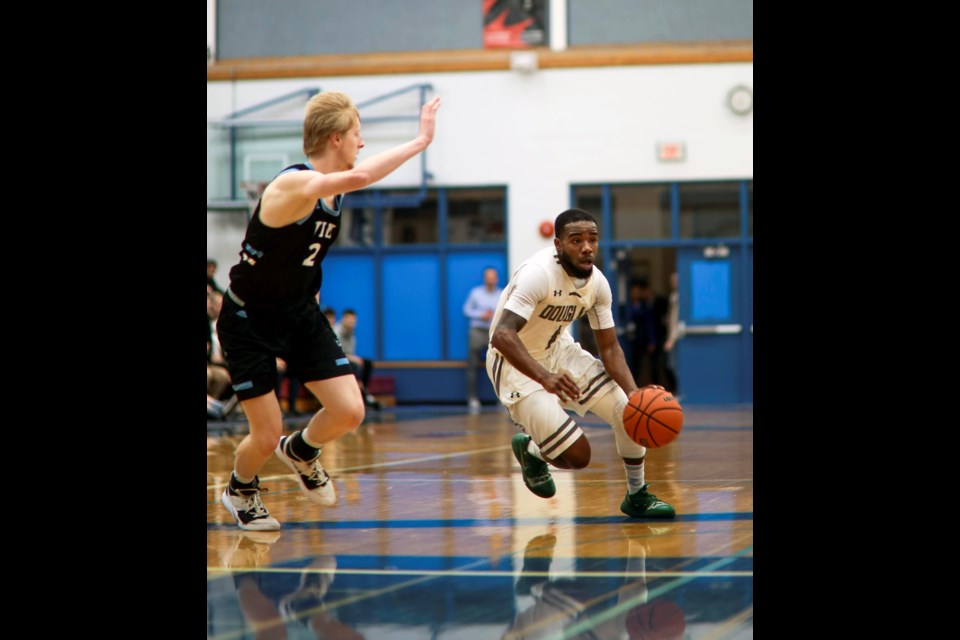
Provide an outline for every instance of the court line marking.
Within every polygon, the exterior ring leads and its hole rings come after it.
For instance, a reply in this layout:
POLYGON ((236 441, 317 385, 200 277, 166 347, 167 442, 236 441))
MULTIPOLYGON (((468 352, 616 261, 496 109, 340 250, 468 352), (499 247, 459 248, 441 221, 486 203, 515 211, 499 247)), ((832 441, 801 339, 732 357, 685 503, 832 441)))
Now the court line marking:
MULTIPOLYGON (((634 523, 655 525, 665 521, 649 519, 637 520, 624 515, 614 515, 584 516, 558 516, 520 517, 511 516, 472 518, 437 518, 382 520, 335 520, 289 521, 284 524, 284 529, 295 530, 408 529, 447 528, 466 529, 480 527, 508 527, 550 525, 583 525, 628 524, 634 523)), ((694 522, 705 522, 752 521, 754 518, 752 510, 742 512, 722 512, 688 513, 679 514, 667 523, 694 522)), ((208 531, 239 531, 234 523, 226 522, 220 523, 208 522, 208 531)))
MULTIPOLYGON (((422 576, 422 577, 380 589, 366 591, 346 597, 340 600, 329 602, 322 601, 321 605, 297 612, 295 619, 302 619, 321 611, 332 610, 340 606, 351 604, 388 593, 424 582, 436 579, 437 576, 422 576)), ((280 617, 259 625, 252 625, 244 619, 244 627, 236 631, 232 631, 216 636, 210 640, 225 640, 242 637, 251 630, 255 632, 280 625, 285 625, 286 621, 280 617)), ((487 562, 486 558, 469 564, 461 569, 487 562)))
MULTIPOLYGON (((607 593, 589 599, 583 602, 584 611, 581 615, 583 622, 578 623, 582 626, 588 624, 591 619, 585 612, 596 604, 620 593, 620 587, 607 593)), ((521 631, 528 634, 532 631, 549 626, 561 621, 566 617, 559 613, 540 620, 526 627, 521 631)), ((718 545, 702 555, 683 559, 675 566, 680 567, 689 565, 704 557, 710 557, 719 550, 739 541, 740 537, 728 544, 718 545)), ((645 604, 663 593, 656 590, 648 590, 645 594, 639 595, 627 601, 627 608, 633 608, 634 604, 645 604)), ((686 572, 687 576, 681 576, 682 581, 676 581, 663 586, 664 592, 677 587, 701 576, 696 576, 696 572, 686 572)), ((729 563, 746 554, 749 550, 752 554, 752 545, 741 550, 732 556, 725 556, 721 559, 729 563)), ((601 624, 611 617, 615 617, 619 612, 603 617, 605 612, 597 614, 597 619, 592 626, 601 624)), ((715 562, 710 564, 708 568, 718 564, 715 562)), ((722 572, 716 572, 708 575, 717 575, 722 572)), ((646 586, 646 579, 644 579, 644 586, 646 586)), ((642 574, 641 579, 646 577, 642 574)))
MULTIPOLYGON (((643 594, 636 596, 632 599, 625 602, 628 608, 633 608, 634 604, 645 604, 662 593, 679 586, 699 577, 696 572, 672 572, 677 574, 686 573, 680 576, 683 581, 675 581, 653 590, 648 590, 643 594)), ((619 615, 619 611, 607 616, 604 611, 594 616, 595 620, 585 613, 593 606, 619 593, 621 589, 619 588, 604 594, 589 599, 583 602, 584 611, 581 615, 583 622, 579 623, 581 627, 585 625, 589 628, 601 624, 610 618, 619 615)), ((565 616, 558 613, 536 622, 521 630, 527 634, 541 628, 550 626, 558 622, 562 622, 565 616)), ((684 558, 677 566, 682 567, 698 560, 703 556, 684 558)), ((639 577, 643 579, 645 587, 647 582, 646 575, 654 575, 665 576, 668 572, 644 572, 639 577)), ((704 555, 709 556, 728 544, 717 546, 704 555)), ((725 556, 723 560, 734 562, 739 556, 735 554, 734 556, 725 556)), ((724 573, 735 573, 733 572, 714 572, 706 574, 719 576, 724 573)), ((742 555, 746 553, 748 549, 752 551, 752 546, 737 552, 742 555)), ((708 566, 715 566, 716 562, 708 566)), ((561 637, 569 637, 565 635, 561 637)))
POLYGON ((733 617, 723 622, 719 628, 710 632, 703 640, 719 640, 725 637, 730 633, 738 629, 746 619, 752 617, 754 607, 751 605, 733 617))
MULTIPOLYGON (((649 589, 647 593, 630 598, 595 615, 588 615, 573 625, 565 628, 561 637, 563 639, 573 638, 631 609, 635 606, 646 603, 695 579, 700 576, 684 576, 666 584, 649 589)), ((753 545, 749 545, 728 558, 724 558, 708 565, 707 569, 719 568, 734 562, 737 558, 752 552, 753 545)))
MULTIPOLYGON (((296 619, 307 617, 318 611, 331 611, 339 607, 376 597, 440 577, 516 577, 516 571, 463 571, 472 564, 478 564, 488 561, 482 558, 458 570, 436 570, 415 572, 378 570, 300 569, 259 568, 255 570, 244 570, 216 569, 215 572, 227 574, 255 572, 260 573, 321 573, 371 575, 417 575, 421 577, 395 585, 357 594, 338 600, 324 603, 319 606, 298 612, 296 619)), ((646 580, 677 575, 682 577, 664 588, 655 588, 643 596, 625 602, 631 605, 623 610, 631 608, 633 600, 657 597, 661 594, 651 595, 656 591, 666 592, 694 579, 702 577, 752 577, 753 572, 712 572, 708 571, 686 572, 592 572, 557 571, 553 572, 527 572, 527 575, 540 575, 558 577, 636 577, 646 580)), ((216 636, 210 640, 228 640, 241 637, 251 630, 256 631, 285 624, 283 619, 278 618, 259 625, 253 625, 245 620, 243 628, 216 636)), ((718 566, 728 564, 737 559, 738 555, 711 564, 718 566)), ((593 626, 615 616, 607 616, 602 619, 598 616, 593 626)), ((594 618, 587 617, 581 625, 591 622, 594 618)), ((598 599, 607 599, 608 593, 598 599)), ((616 607, 619 615, 620 604, 616 607)))
MULTIPOLYGON (((330 468, 325 470, 329 473, 335 473, 400 466, 451 458, 511 449, 510 444, 501 446, 448 453, 396 461, 375 463, 350 467, 330 468)), ((261 478, 261 482, 266 482, 283 479, 290 478, 293 474, 282 474, 284 475, 265 476, 261 478)), ((225 487, 225 483, 207 484, 207 490, 217 490, 225 487)))
MULTIPOLYGON (((234 574, 247 573, 280 574, 320 574, 382 576, 399 576, 408 575, 458 578, 462 577, 479 578, 504 577, 516 577, 518 571, 489 570, 466 571, 462 569, 450 570, 382 569, 306 569, 269 567, 245 568, 208 567, 208 573, 220 574, 216 578, 234 574)), ((688 577, 692 578, 705 577, 753 577, 753 571, 639 571, 586 571, 561 570, 557 571, 525 571, 524 575, 558 578, 605 578, 628 577, 645 578, 688 577)))

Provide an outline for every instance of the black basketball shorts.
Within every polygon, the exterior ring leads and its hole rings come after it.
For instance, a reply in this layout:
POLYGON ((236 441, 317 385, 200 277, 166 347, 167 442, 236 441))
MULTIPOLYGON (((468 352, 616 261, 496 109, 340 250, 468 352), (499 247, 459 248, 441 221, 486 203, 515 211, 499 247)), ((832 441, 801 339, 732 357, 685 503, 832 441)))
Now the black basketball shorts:
POLYGON ((329 322, 322 314, 316 300, 311 299, 296 308, 282 311, 256 308, 247 303, 242 307, 229 295, 225 295, 217 325, 218 336, 231 378, 233 388, 240 401, 254 398, 274 391, 277 384, 276 358, 282 358, 300 382, 323 380, 345 375, 353 375, 352 369, 329 322))

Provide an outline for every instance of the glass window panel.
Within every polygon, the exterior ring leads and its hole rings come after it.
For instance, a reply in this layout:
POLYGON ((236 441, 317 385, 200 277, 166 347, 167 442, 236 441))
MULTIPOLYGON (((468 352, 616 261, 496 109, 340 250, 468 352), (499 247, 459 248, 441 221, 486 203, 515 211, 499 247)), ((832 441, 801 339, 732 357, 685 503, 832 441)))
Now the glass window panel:
POLYGON ((738 182, 726 182, 722 183, 683 183, 679 187, 680 225, 680 238, 731 237, 740 236, 740 196, 738 182))
POLYGON ((384 245, 429 244, 436 244, 438 240, 438 211, 436 194, 430 192, 419 207, 388 207, 383 209, 383 233, 384 245))
POLYGON ((374 238, 373 209, 367 208, 351 208, 347 205, 341 213, 343 227, 341 229, 337 241, 337 246, 360 246, 365 247, 374 245, 374 238))
MULTIPOLYGON (((591 214, 596 218, 601 240, 607 240, 603 237, 602 222, 602 191, 600 186, 577 186, 574 191, 574 208, 578 208, 591 214)), ((553 222, 557 216, 555 214, 550 221, 553 222)))
POLYGON ((612 209, 614 233, 617 240, 637 239, 646 240, 671 238, 670 213, 670 187, 664 183, 656 185, 618 185, 611 188, 612 209))
POLYGON ((447 218, 448 242, 453 244, 474 243, 492 243, 503 242, 505 238, 505 190, 501 188, 489 188, 485 189, 447 189, 448 220, 447 218))

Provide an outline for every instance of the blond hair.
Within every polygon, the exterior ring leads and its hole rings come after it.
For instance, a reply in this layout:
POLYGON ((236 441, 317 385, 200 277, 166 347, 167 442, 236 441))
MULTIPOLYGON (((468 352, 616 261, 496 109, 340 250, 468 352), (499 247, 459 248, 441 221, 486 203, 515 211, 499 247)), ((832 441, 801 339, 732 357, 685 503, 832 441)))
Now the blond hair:
POLYGON ((359 113, 351 98, 341 92, 327 91, 314 96, 307 102, 304 122, 303 145, 304 154, 309 156, 315 153, 322 152, 330 135, 337 133, 346 134, 359 119, 359 113))

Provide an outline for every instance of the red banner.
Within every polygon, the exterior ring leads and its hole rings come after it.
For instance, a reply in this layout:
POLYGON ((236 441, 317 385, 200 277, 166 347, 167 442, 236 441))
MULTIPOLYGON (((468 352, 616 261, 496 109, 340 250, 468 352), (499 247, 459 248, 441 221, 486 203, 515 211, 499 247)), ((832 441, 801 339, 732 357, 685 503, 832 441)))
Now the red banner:
POLYGON ((521 48, 547 44, 546 17, 546 0, 482 0, 484 25, 483 38, 485 48, 505 47, 510 48, 521 48))

